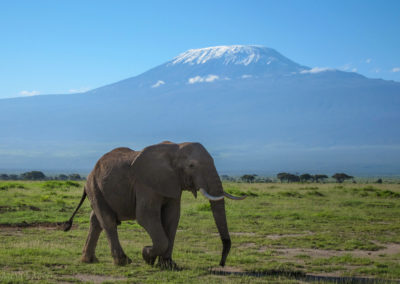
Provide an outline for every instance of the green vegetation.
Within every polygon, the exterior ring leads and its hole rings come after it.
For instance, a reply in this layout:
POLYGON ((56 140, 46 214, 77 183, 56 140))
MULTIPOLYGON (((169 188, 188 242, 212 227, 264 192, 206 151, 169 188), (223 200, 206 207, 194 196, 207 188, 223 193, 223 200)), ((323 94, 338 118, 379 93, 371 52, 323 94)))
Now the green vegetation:
POLYGON ((69 282, 124 282, 155 283, 159 282, 194 283, 206 282, 213 283, 259 283, 272 282, 299 283, 295 277, 303 274, 370 277, 385 279, 400 279, 400 184, 376 184, 372 185, 345 183, 340 184, 262 183, 244 183, 224 182, 226 192, 236 195, 248 195, 247 199, 240 201, 226 200, 226 207, 232 242, 232 248, 224 271, 266 273, 270 276, 258 277, 247 275, 217 275, 209 273, 210 268, 218 269, 222 246, 213 220, 208 201, 200 197, 195 200, 190 192, 183 192, 181 216, 174 249, 174 260, 184 269, 180 272, 163 271, 145 264, 141 256, 142 246, 152 244, 147 234, 135 221, 123 222, 119 228, 120 242, 133 263, 124 267, 117 267, 113 265, 106 237, 102 232, 97 250, 98 264, 85 264, 78 262, 88 231, 90 207, 87 199, 76 216, 72 231, 65 233, 57 223, 68 220, 80 199, 84 181, 8 181, 0 182, 0 282, 36 282, 40 283, 69 282))

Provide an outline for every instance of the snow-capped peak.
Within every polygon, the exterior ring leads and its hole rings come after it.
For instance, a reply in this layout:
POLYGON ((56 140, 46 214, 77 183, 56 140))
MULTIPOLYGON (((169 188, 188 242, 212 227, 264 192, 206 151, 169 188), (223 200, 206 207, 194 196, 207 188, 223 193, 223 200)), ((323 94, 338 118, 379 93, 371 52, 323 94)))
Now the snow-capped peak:
MULTIPOLYGON (((203 64, 212 60, 217 59, 222 59, 223 64, 238 64, 247 66, 252 63, 256 63, 263 58, 263 54, 266 48, 265 47, 246 45, 234 45, 230 46, 219 46, 196 49, 191 49, 179 55, 173 59, 170 63, 171 65, 180 64, 178 63, 192 65, 199 64, 203 64)), ((274 60, 273 56, 268 60, 274 60)))

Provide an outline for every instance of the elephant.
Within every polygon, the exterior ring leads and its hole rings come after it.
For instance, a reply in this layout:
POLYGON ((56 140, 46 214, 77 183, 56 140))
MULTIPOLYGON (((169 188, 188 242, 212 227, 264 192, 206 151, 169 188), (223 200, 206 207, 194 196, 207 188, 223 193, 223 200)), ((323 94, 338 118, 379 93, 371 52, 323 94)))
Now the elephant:
POLYGON ((83 249, 81 261, 88 263, 97 262, 95 250, 100 233, 104 230, 111 248, 111 252, 115 265, 126 265, 132 261, 124 252, 119 241, 117 227, 124 220, 136 220, 147 232, 151 236, 152 246, 145 246, 142 250, 142 256, 147 264, 153 265, 158 257, 158 264, 161 268, 172 269, 179 269, 172 259, 172 254, 175 236, 180 218, 180 207, 182 190, 191 191, 196 199, 198 190, 210 201, 211 209, 223 246, 221 259, 219 265, 224 266, 231 247, 231 241, 228 229, 225 210, 224 197, 237 200, 243 200, 246 196, 236 197, 225 192, 211 156, 200 143, 187 142, 178 144, 166 141, 161 143, 149 146, 140 151, 136 151, 123 147, 114 149, 101 157, 88 177, 83 192, 81 200, 71 217, 65 224, 64 231, 68 231, 71 227, 75 215, 87 196, 92 208, 89 231, 86 242, 83 249))

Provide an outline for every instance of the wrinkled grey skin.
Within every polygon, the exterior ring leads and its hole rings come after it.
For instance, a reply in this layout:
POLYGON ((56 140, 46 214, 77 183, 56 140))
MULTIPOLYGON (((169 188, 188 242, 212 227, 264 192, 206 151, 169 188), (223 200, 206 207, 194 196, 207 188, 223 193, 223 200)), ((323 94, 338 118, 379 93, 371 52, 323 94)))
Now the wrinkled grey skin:
MULTIPOLYGON (((147 147, 141 151, 134 151, 128 148, 117 148, 101 157, 88 177, 81 202, 71 218, 67 223, 66 232, 71 226, 74 215, 87 195, 93 210, 90 217, 90 230, 83 251, 82 262, 96 262, 95 249, 101 230, 105 231, 111 248, 111 252, 115 264, 124 265, 131 262, 124 252, 118 238, 117 227, 123 220, 136 220, 150 235, 153 245, 144 247, 142 253, 144 260, 149 264, 153 265, 158 256, 159 266, 173 269, 177 266, 172 260, 172 254, 175 236, 180 216, 180 204, 182 190, 190 190, 196 197, 198 189, 202 188, 212 196, 222 196, 224 192, 212 158, 205 148, 200 143, 187 143, 177 144, 169 142, 164 142, 159 144, 147 147)), ((231 244, 225 213, 224 199, 217 201, 210 201, 212 213, 223 244, 222 257, 219 265, 224 266, 231 244)))

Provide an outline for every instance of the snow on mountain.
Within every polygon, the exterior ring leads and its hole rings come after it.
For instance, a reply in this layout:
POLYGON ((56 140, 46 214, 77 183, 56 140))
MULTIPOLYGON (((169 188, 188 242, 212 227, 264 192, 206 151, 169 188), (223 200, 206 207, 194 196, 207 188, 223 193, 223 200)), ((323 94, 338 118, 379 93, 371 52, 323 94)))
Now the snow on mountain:
POLYGON ((215 83, 230 80, 241 80, 258 79, 263 78, 267 80, 284 76, 291 77, 301 74, 314 74, 318 73, 319 69, 312 69, 306 66, 301 65, 289 59, 273 49, 261 46, 253 45, 233 45, 231 46, 218 46, 195 49, 191 49, 182 53, 171 60, 152 69, 138 76, 95 89, 86 93, 91 94, 96 94, 125 93, 137 88, 154 89, 176 88, 177 86, 192 85, 199 85, 199 83, 215 83))
POLYGON ((245 66, 257 64, 260 65, 273 65, 275 64, 289 66, 293 68, 297 68, 299 71, 304 70, 308 70, 309 68, 301 66, 294 62, 283 56, 273 49, 261 46, 251 45, 233 45, 229 46, 218 46, 196 49, 191 49, 179 55, 167 64, 167 66, 171 66, 179 64, 198 65, 217 61, 219 64, 228 65, 241 65, 245 66))
MULTIPOLYGON (((255 46, 233 45, 231 46, 220 46, 210 47, 198 49, 192 49, 185 52, 175 57, 171 63, 172 65, 181 63, 193 65, 194 64, 203 64, 210 60, 223 58, 223 64, 237 64, 248 65, 251 63, 256 63, 262 58, 261 49, 255 46)), ((271 56, 269 59, 270 61, 275 60, 275 58, 271 56)))

